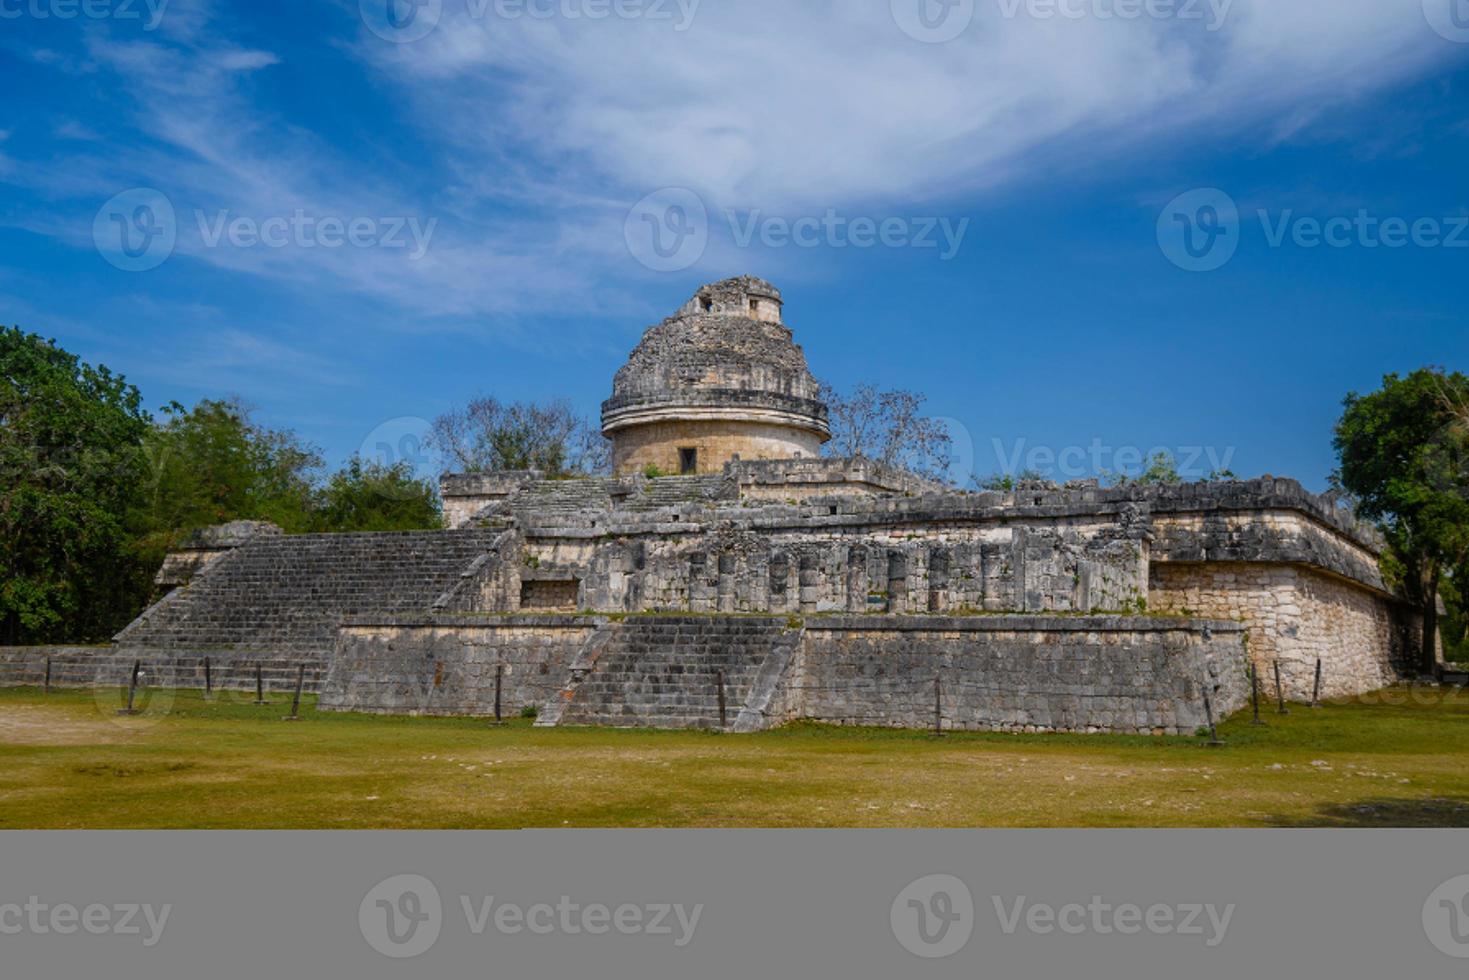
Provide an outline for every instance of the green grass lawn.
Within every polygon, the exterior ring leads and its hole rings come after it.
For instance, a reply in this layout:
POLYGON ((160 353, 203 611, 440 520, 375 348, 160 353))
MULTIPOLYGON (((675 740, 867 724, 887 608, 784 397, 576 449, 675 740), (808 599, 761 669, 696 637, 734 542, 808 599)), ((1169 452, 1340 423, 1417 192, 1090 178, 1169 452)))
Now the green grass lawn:
POLYGON ((180 692, 136 718, 117 717, 117 692, 0 690, 0 828, 440 828, 564 826, 1469 826, 1469 697, 1460 691, 1398 689, 1361 701, 1266 715, 1267 727, 1253 728, 1244 714, 1221 727, 1225 748, 1207 748, 1201 738, 956 734, 937 740, 922 733, 799 725, 756 735, 534 728, 525 720, 497 729, 482 721, 317 714, 306 703, 300 723, 282 723, 288 698, 257 708, 241 693, 206 702, 198 692, 180 692))

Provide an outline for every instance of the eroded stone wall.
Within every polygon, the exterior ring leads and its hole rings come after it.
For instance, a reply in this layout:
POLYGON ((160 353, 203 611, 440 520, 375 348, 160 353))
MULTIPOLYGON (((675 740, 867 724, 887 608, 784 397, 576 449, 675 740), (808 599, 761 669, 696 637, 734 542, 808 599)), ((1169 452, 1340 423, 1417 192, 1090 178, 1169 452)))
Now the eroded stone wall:
POLYGON ((1345 696, 1378 689, 1398 681, 1404 674, 1405 631, 1410 625, 1401 605, 1385 596, 1345 580, 1301 566, 1255 563, 1201 563, 1154 562, 1150 571, 1149 608, 1156 611, 1236 620, 1248 624, 1249 652, 1268 691, 1273 690, 1273 664, 1279 661, 1287 696, 1301 701, 1311 697, 1317 657, 1323 662, 1323 696, 1345 696))
POLYGON ((1243 707, 1246 700, 1243 631, 1238 624, 1167 621, 1142 617, 1006 617, 901 620, 841 617, 808 621, 804 644, 791 677, 800 717, 841 724, 919 728, 933 726, 936 700, 945 729, 1191 734, 1207 723, 1203 695, 1207 689, 1217 718, 1243 707))
POLYGON ((319 710, 422 715, 493 716, 497 667, 501 667, 501 702, 504 715, 514 716, 527 706, 544 707, 566 684, 569 664, 604 621, 588 617, 520 616, 474 622, 461 619, 421 617, 347 624, 341 628, 318 703, 319 710))
POLYGON ((539 567, 580 567, 583 577, 580 608, 602 611, 684 610, 697 613, 947 613, 1013 611, 1090 612, 1135 608, 1146 595, 1147 542, 1108 521, 1057 520, 1026 526, 972 526, 777 528, 763 533, 729 524, 696 534, 683 529, 593 543, 585 539, 544 537, 527 541, 528 561, 539 567))

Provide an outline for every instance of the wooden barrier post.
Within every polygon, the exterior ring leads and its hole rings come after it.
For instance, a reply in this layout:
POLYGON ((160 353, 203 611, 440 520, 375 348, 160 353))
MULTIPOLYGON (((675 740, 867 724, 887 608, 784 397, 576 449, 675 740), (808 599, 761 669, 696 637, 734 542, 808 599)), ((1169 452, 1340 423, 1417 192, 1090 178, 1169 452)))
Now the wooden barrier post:
POLYGON ((1286 706, 1284 700, 1280 669, 1280 663, 1276 660, 1274 666, 1275 679, 1277 690, 1278 710, 1278 714, 1283 715, 1288 715, 1289 711, 1286 706))
POLYGON ((494 708, 494 725, 503 725, 502 702, 503 678, 504 664, 496 664, 495 681, 494 708))
POLYGON ((721 732, 727 728, 727 713, 726 698, 724 680, 724 675, 722 670, 717 670, 716 673, 719 719, 719 725, 721 732))
POLYGON ((1210 747, 1219 747, 1225 744, 1218 736, 1211 700, 1206 686, 1203 691, 1203 698, 1210 738, 1206 744, 1210 747))
POLYGON ((45 672, 43 693, 47 695, 51 694, 52 670, 52 658, 48 655, 45 661, 45 672))
POLYGON ((1322 659, 1318 657, 1316 663, 1315 676, 1312 699, 1310 705, 1311 708, 1318 709, 1322 707, 1320 700, 1321 687, 1323 668, 1322 659))
POLYGON ((212 698, 212 665, 211 658, 207 657, 204 659, 205 691, 205 695, 206 699, 212 698))
POLYGON ((257 663, 256 670, 256 679, 257 697, 253 704, 260 706, 271 703, 264 698, 263 673, 263 669, 261 665, 257 663))
POLYGON ((942 727, 942 698, 941 675, 936 674, 934 684, 934 694, 935 698, 934 707, 934 737, 942 737, 944 733, 942 727))
POLYGON ((119 711, 119 715, 135 715, 139 713, 135 708, 135 697, 139 676, 141 672, 141 660, 136 660, 132 669, 130 676, 128 699, 126 708, 119 711))
POLYGON ((1253 718, 1251 722, 1251 726, 1262 726, 1265 724, 1260 717, 1258 670, 1257 665, 1252 663, 1250 667, 1250 673, 1252 689, 1252 698, 1253 718))
POLYGON ((298 669, 298 679, 293 698, 291 712, 289 716, 283 719, 285 721, 300 721, 299 712, 301 698, 304 684, 305 665, 300 665, 298 669))

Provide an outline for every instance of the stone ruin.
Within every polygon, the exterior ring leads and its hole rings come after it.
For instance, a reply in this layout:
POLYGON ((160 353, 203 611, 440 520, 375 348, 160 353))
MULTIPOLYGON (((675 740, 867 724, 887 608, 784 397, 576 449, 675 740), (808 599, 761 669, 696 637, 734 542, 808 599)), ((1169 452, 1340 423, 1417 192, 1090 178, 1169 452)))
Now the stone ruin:
MULTIPOLYGON (((1206 723, 1205 696, 1219 717, 1247 704, 1251 663, 1272 686, 1277 663, 1287 698, 1309 699, 1321 661, 1324 697, 1356 694, 1392 684, 1409 673, 1416 616, 1382 581, 1377 533, 1289 479, 1112 488, 1024 483, 1007 492, 964 493, 864 459, 822 458, 827 415, 772 285, 748 276, 704 287, 674 316, 647 331, 603 407, 604 430, 615 446, 613 477, 552 481, 535 472, 445 475, 442 485, 447 531, 286 536, 268 525, 236 524, 202 534, 166 562, 158 581, 172 590, 102 650, 70 650, 60 657, 60 677, 115 677, 138 659, 171 684, 200 686, 206 657, 217 685, 249 688, 258 667, 275 687, 291 683, 303 664, 321 710, 483 716, 535 709, 538 725, 700 727, 749 732, 797 719, 861 725, 1026 731, 1191 733, 1206 723)), ((35 683, 37 652, 0 651, 0 678, 35 683)))

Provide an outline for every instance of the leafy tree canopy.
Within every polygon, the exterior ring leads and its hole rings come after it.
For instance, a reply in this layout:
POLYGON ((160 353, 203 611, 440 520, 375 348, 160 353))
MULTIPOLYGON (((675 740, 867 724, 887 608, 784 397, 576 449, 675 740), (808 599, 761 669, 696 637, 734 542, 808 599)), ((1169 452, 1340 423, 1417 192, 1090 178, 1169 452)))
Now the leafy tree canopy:
POLYGON ((1469 377, 1436 369, 1420 369, 1405 377, 1387 374, 1380 390, 1367 394, 1349 393, 1336 429, 1335 444, 1341 464, 1335 480, 1356 499, 1359 514, 1380 523, 1401 568, 1402 585, 1423 611, 1424 631, 1420 652, 1423 669, 1432 670, 1435 655, 1432 639, 1438 624, 1437 604, 1443 580, 1469 561, 1469 377))
POLYGON ((8 327, 0 329, 0 643, 47 642, 63 639, 102 639, 131 613, 131 592, 146 574, 132 554, 126 518, 147 474, 141 447, 150 424, 137 389, 104 367, 90 366, 41 337, 8 327))

